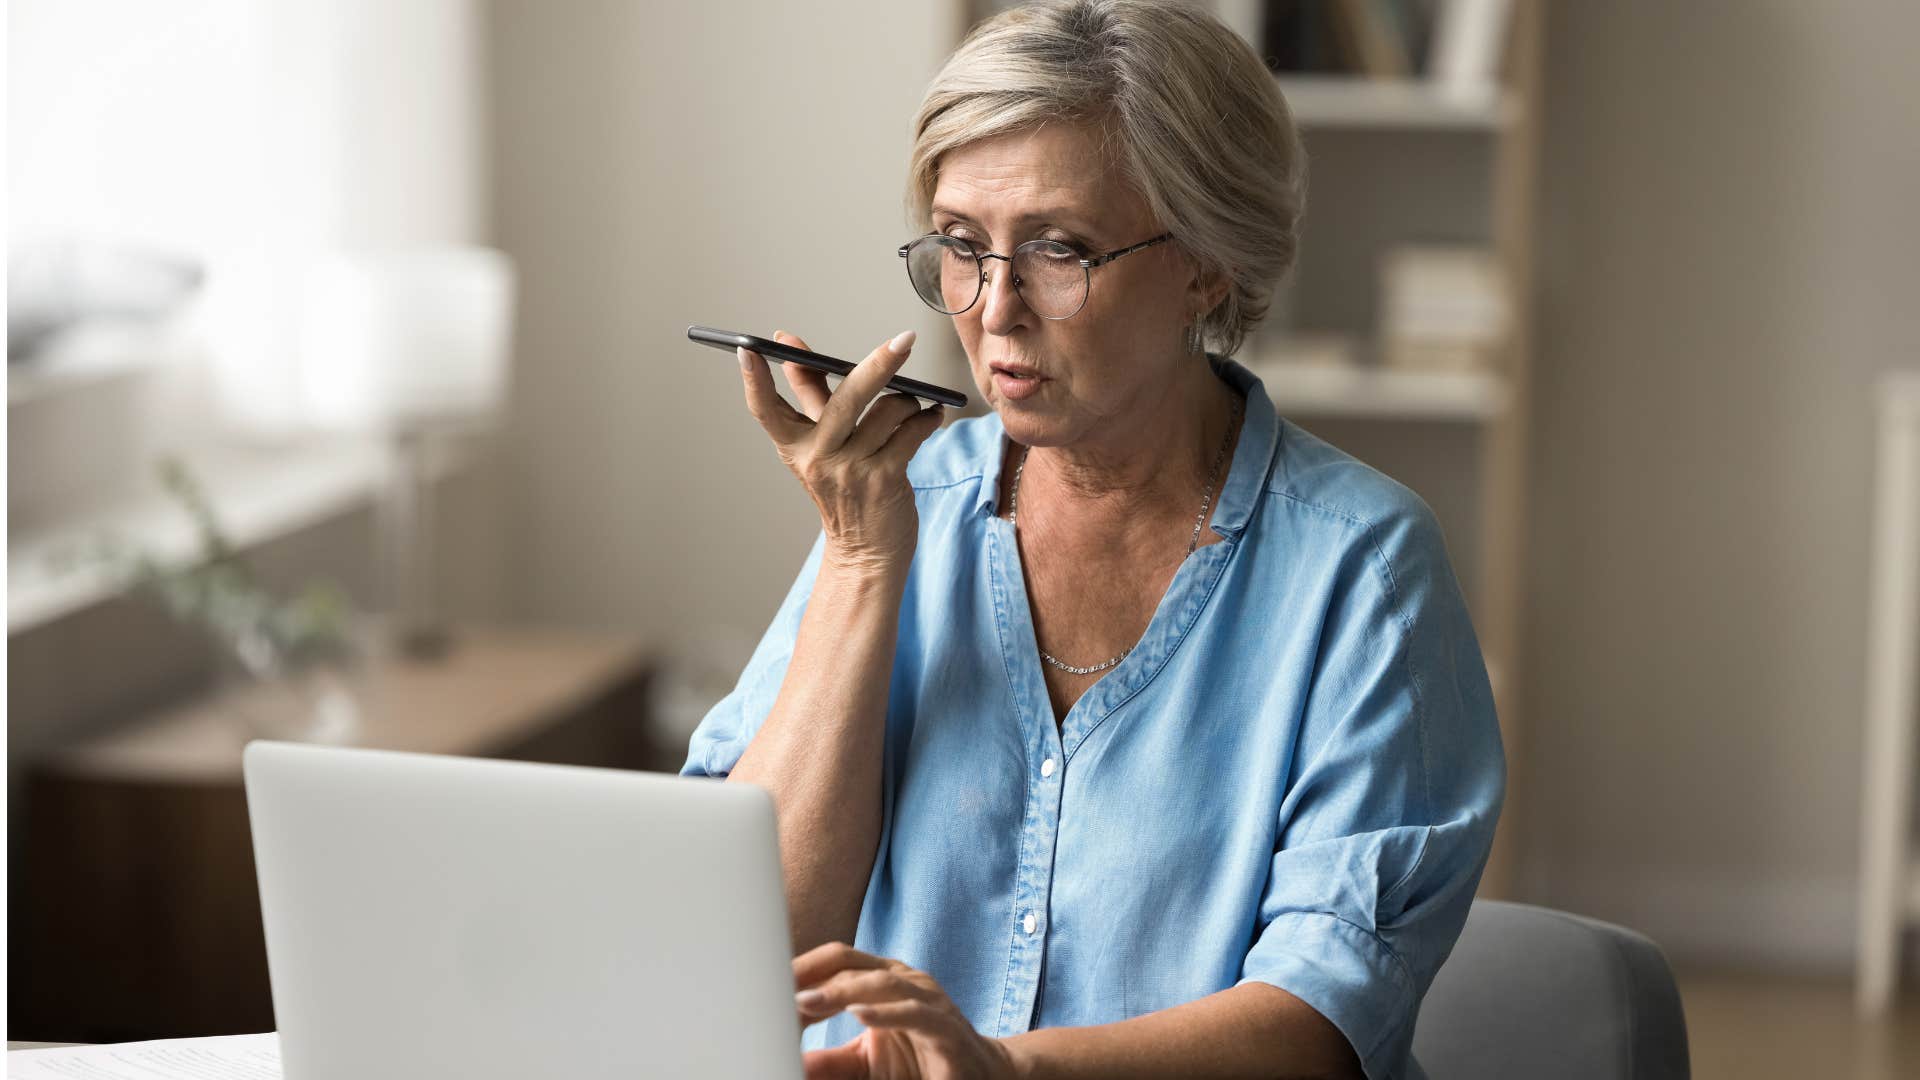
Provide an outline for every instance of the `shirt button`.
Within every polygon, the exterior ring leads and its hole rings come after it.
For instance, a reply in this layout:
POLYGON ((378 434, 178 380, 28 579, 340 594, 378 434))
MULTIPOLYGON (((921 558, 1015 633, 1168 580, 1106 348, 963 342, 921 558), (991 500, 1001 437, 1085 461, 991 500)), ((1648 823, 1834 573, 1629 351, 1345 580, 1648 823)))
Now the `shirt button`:
POLYGON ((1025 933, 1030 934, 1034 933, 1037 923, 1035 915, 1030 911, 1023 917, 1022 926, 1025 933))
POLYGON ((1050 777, 1055 770, 1055 761, 1050 757, 1044 760, 1040 768, 1040 772, 1043 778, 1050 777))

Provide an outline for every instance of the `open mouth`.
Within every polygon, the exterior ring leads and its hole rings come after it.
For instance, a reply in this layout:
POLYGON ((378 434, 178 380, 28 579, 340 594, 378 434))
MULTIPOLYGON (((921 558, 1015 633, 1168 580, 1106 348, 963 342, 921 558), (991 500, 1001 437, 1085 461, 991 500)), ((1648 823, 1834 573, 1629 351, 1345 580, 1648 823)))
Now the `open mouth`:
POLYGON ((1043 377, 1030 370, 1015 369, 997 365, 993 365, 990 369, 995 376, 1003 377, 1020 380, 1038 380, 1043 377))
POLYGON ((1011 400, 1018 400, 1038 392, 1047 379, 1031 371, 1016 371, 997 366, 992 369, 994 386, 1002 397, 1011 400))

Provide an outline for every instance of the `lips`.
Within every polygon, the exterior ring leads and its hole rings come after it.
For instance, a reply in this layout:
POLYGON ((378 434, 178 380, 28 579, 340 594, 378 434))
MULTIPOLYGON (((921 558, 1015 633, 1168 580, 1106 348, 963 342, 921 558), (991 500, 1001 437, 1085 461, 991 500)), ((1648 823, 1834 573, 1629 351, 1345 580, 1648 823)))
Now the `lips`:
POLYGON ((1037 392, 1050 380, 1033 373, 1033 369, 1019 366, 994 365, 992 369, 994 386, 1006 400, 1021 400, 1037 392))
POLYGON ((1039 377, 1037 370, 1027 365, 1011 364, 992 364, 989 369, 995 374, 1003 374, 1018 378, 1035 378, 1039 377))

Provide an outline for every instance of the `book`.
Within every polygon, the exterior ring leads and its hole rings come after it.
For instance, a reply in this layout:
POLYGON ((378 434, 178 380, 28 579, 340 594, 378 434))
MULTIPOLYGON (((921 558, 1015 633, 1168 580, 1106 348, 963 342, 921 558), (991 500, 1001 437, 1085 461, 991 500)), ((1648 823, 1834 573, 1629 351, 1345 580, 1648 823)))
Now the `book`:
POLYGON ((1334 0, 1331 14, 1333 27, 1348 70, 1376 78, 1397 78, 1409 75, 1411 63, 1404 41, 1380 0, 1334 0))
POLYGON ((1462 100, 1479 100, 1491 96, 1497 90, 1501 62, 1511 14, 1511 0, 1440 0, 1432 37, 1426 75, 1442 95, 1462 100))
POLYGON ((1334 60, 1327 45, 1322 5, 1312 0, 1267 0, 1263 14, 1260 51, 1270 71, 1287 73, 1312 73, 1333 70, 1334 60))
POLYGON ((1399 77, 1423 74, 1429 61, 1438 6, 1446 0, 1223 0, 1219 9, 1232 26, 1244 24, 1270 70, 1286 74, 1333 74, 1399 77))
POLYGON ((1434 371, 1467 371, 1487 368, 1509 331, 1511 308, 1504 270, 1493 250, 1469 246, 1399 246, 1382 254, 1379 275, 1379 362, 1387 367, 1434 371))

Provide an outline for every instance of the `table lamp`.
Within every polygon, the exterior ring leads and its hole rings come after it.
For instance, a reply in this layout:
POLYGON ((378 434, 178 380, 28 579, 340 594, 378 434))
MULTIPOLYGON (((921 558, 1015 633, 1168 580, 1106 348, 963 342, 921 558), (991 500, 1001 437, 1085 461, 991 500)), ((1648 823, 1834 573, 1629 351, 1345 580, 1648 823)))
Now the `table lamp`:
POLYGON ((393 251, 338 253, 318 261, 308 274, 301 362, 301 394, 309 422, 319 429, 378 433, 387 441, 389 470, 379 515, 381 576, 391 617, 391 643, 406 655, 425 658, 445 652, 450 640, 435 606, 431 544, 433 461, 438 450, 453 440, 483 433, 498 419, 506 396, 514 290, 514 268, 503 252, 479 247, 436 247, 393 251))

